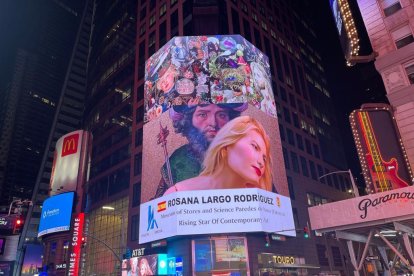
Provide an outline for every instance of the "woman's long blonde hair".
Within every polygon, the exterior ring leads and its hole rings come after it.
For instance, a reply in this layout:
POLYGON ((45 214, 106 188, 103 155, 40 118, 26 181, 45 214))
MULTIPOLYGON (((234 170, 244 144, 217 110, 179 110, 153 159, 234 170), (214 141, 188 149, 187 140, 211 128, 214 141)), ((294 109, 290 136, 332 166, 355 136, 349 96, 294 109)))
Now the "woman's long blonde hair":
POLYGON ((271 192, 272 188, 272 183, 270 149, 270 141, 268 136, 261 123, 249 116, 240 116, 230 121, 221 128, 214 139, 211 143, 206 153, 203 164, 203 169, 200 175, 203 176, 209 176, 220 172, 221 168, 227 165, 227 160, 226 147, 233 145, 245 136, 251 131, 255 131, 260 134, 264 141, 266 147, 265 151, 267 157, 265 161, 265 171, 259 182, 261 188, 271 192))
POLYGON ((145 269, 145 274, 143 275, 153 275, 153 273, 149 264, 148 260, 145 258, 141 258, 143 259, 140 259, 138 267, 139 268, 138 273, 140 276, 141 274, 141 265, 143 265, 145 269))

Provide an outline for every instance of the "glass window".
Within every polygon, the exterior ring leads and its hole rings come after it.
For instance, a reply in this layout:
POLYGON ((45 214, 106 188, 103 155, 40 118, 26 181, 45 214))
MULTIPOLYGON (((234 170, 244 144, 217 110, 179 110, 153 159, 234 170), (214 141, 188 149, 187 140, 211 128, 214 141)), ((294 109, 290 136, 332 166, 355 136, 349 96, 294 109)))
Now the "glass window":
POLYGON ((313 161, 309 161, 309 165, 312 179, 317 180, 317 177, 315 165, 313 161))
POLYGON ((132 204, 132 207, 136 207, 139 206, 140 202, 141 192, 141 182, 137 183, 136 182, 133 186, 132 204))
POLYGON ((288 152, 286 148, 282 147, 283 154, 284 160, 285 165, 286 169, 290 169, 290 165, 288 152))
POLYGON ((163 16, 166 12, 167 6, 166 8, 166 3, 164 3, 160 8, 160 17, 163 16))
POLYGON ((414 64, 410 64, 412 65, 409 65, 405 68, 408 78, 410 82, 410 84, 414 84, 414 64))
POLYGON ((294 146, 295 144, 293 131, 288 128, 286 128, 288 143, 294 146))
POLYGON ((384 13, 385 16, 389 16, 393 14, 402 8, 400 2, 397 0, 383 0, 382 3, 382 5, 384 13))
POLYGON ((299 173, 299 163, 297 154, 295 152, 291 152, 292 167, 294 172, 299 173))
POLYGON ((319 265, 324 266, 328 266, 329 264, 329 262, 327 256, 328 255, 326 249, 327 251, 326 246, 318 244, 316 245, 317 249, 317 253, 319 262, 319 265))
POLYGON ((295 200, 295 195, 293 181, 292 177, 288 176, 287 177, 289 192, 289 197, 293 200, 295 200))
POLYGON ((134 175, 136 176, 141 174, 142 170, 142 153, 139 153, 135 155, 134 160, 134 175))
POLYGON ((299 149, 304 150, 304 148, 303 139, 301 135, 297 134, 296 133, 296 138, 297 144, 299 149))
POLYGON ((138 240, 139 228, 139 215, 133 215, 131 219, 131 241, 135 241, 138 240))
POLYGON ((309 173, 306 160, 304 157, 300 156, 301 166, 303 175, 307 177, 309 176, 309 173))
POLYGON ((401 48, 413 42, 414 42, 414 38, 411 30, 409 25, 405 25, 405 26, 399 28, 391 32, 391 35, 396 45, 397 49, 401 48))

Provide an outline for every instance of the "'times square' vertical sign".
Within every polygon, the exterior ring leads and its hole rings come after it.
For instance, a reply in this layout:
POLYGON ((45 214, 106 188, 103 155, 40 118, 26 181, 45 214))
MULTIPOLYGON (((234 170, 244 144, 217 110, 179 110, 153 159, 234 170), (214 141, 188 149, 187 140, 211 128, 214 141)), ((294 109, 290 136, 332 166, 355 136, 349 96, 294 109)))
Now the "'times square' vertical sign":
POLYGON ((352 112, 350 116, 350 120, 354 138, 357 148, 360 161, 362 167, 368 193, 375 193, 411 186, 413 177, 401 139, 392 114, 391 107, 385 104, 364 104, 361 108, 352 112))
POLYGON ((283 230, 285 234, 294 236, 294 226, 288 190, 268 59, 261 51, 239 35, 174 37, 147 61, 145 71, 145 124, 143 128, 143 160, 140 221, 140 243, 178 235, 261 231, 270 232, 283 230))

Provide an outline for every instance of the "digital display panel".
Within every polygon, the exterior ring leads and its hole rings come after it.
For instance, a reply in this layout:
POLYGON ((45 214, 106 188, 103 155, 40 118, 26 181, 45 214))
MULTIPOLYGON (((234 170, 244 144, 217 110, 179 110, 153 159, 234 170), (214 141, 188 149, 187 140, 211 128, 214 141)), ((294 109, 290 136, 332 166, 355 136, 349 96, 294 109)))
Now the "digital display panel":
POLYGON ((40 221, 38 232, 38 237, 51 233, 64 231, 68 231, 70 228, 71 217, 74 200, 74 192, 70 192, 68 193, 64 193, 50 197, 44 201, 42 208, 41 216, 40 221))
POLYGON ((27 244, 26 246, 23 264, 21 274, 21 276, 31 276, 37 274, 38 274, 38 268, 43 266, 42 265, 43 246, 39 244, 27 244))
POLYGON ((141 199, 140 234, 140 243, 177 235, 215 233, 255 231, 275 231, 283 226, 294 228, 279 131, 268 60, 266 56, 240 36, 216 36, 212 37, 184 37, 174 38, 150 58, 146 65, 146 81, 145 96, 147 108, 146 122, 143 128, 143 143, 141 199), (202 224, 192 225, 201 212, 205 212, 206 220, 234 215, 241 221, 233 223, 202 224), (199 203, 180 203, 187 196, 199 201, 199 203), (267 222, 264 218, 266 210, 275 217, 267 222), (253 217, 257 220, 248 223, 242 222, 245 217, 253 217), (238 196, 253 198, 239 203, 238 196), (228 196, 225 201, 217 200, 217 196, 228 196), (269 198, 269 203, 261 202, 258 198, 269 198), (235 206, 243 206, 243 210, 236 210, 235 206), (213 200, 204 202, 204 196, 213 200), (186 83, 187 88, 183 88, 181 83, 186 83), (250 187, 252 191, 242 191, 250 187), (161 108, 154 113, 154 108, 161 108))
POLYGON ((167 258, 166 254, 155 254, 151 255, 137 257, 133 257, 129 259, 124 259, 122 263, 122 276, 137 275, 166 275, 167 269, 167 258))

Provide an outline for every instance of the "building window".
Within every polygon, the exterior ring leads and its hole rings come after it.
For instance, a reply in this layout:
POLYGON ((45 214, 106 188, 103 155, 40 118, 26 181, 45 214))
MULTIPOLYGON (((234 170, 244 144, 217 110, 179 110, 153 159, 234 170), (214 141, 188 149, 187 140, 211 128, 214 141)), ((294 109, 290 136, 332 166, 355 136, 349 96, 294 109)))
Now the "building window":
POLYGON ((293 200, 295 200, 295 195, 293 181, 292 177, 288 176, 287 177, 288 185, 289 193, 289 197, 293 200))
POLYGON ((257 16, 255 13, 252 13, 252 18, 256 23, 258 21, 257 16))
POLYGON ((314 162, 309 160, 309 165, 312 179, 317 180, 317 177, 316 170, 314 162))
POLYGON ((295 146, 294 136, 292 130, 291 130, 288 128, 286 128, 287 134, 288 143, 291 145, 295 146))
POLYGON ((410 65, 405 68, 410 84, 414 84, 414 63, 410 65))
POLYGON ((267 31, 267 25, 263 20, 261 23, 262 28, 266 31, 267 31))
POLYGON ((161 6, 160 11, 160 17, 164 15, 166 12, 166 10, 167 8, 165 3, 161 6))
POLYGON ((382 3, 382 5, 384 13, 385 16, 389 16, 395 13, 402 8, 400 2, 397 0, 383 0, 382 3))
POLYGON ((135 241, 138 240, 139 228, 139 216, 137 215, 133 215, 131 219, 131 241, 135 241))
POLYGON ((290 169, 290 164, 289 159, 288 152, 286 148, 282 147, 282 149, 284 160, 285 165, 286 169, 290 169))
POLYGON ((172 6, 178 2, 178 0, 171 0, 170 4, 171 2, 170 6, 172 6))
POLYGON ((301 166, 303 175, 307 177, 309 176, 309 173, 306 160, 304 157, 300 156, 301 166))
POLYGON ((343 266, 342 265, 342 260, 340 251, 339 247, 333 246, 332 245, 331 251, 332 249, 332 254, 334 266, 339 267, 343 266))
POLYGON ((136 207, 139 206, 140 202, 141 192, 141 182, 137 183, 136 182, 133 186, 133 192, 132 203, 132 207, 136 207))
POLYGON ((149 23, 150 28, 153 24, 154 25, 156 18, 155 19, 155 14, 154 14, 150 17, 149 22, 149 23))
POLYGON ((138 128, 140 129, 136 130, 135 135, 135 147, 141 146, 143 142, 143 128, 138 128))
POLYGON ((402 27, 391 32, 391 35, 394 41, 397 48, 398 49, 403 47, 413 42, 414 42, 414 38, 411 30, 409 25, 406 25, 402 27))
POLYGON ((136 154, 134 158, 134 176, 140 175, 142 171, 142 153, 138 153, 140 154, 136 154))
POLYGON ((292 165, 293 169, 294 172, 299 173, 299 162, 297 154, 295 152, 291 152, 292 165))
POLYGON ((244 3, 242 3, 241 6, 242 11, 246 13, 247 14, 248 13, 248 9, 246 4, 244 3))
POLYGON ((316 245, 317 249, 317 253, 319 262, 319 265, 324 266, 329 266, 329 264, 327 256, 327 250, 325 246, 323 245, 318 244, 316 245))

